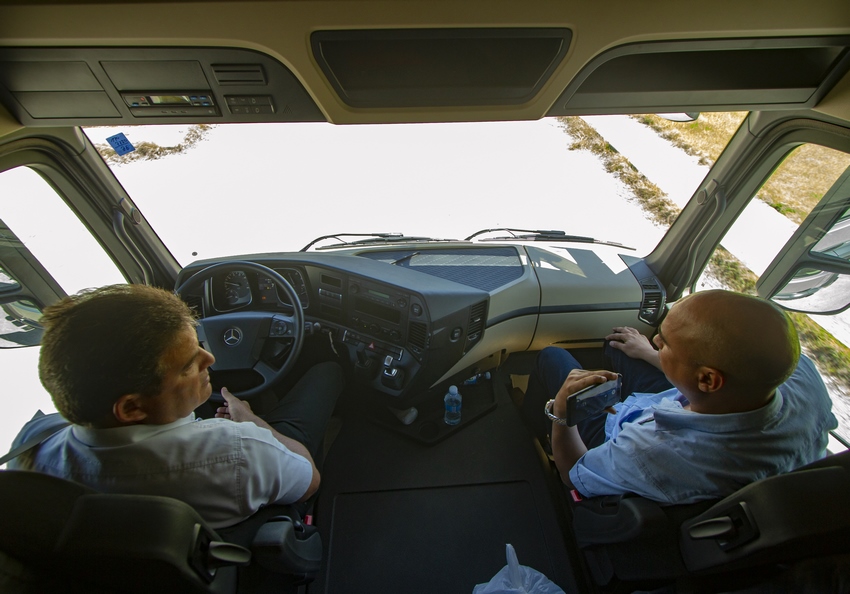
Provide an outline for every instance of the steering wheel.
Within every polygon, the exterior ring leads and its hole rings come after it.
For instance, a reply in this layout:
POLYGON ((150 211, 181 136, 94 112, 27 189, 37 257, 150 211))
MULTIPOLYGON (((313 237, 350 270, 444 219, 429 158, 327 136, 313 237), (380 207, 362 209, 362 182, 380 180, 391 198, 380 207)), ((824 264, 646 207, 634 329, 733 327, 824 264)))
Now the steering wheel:
MULTIPOLYGON (((207 280, 218 274, 238 270, 250 270, 272 280, 276 286, 284 291, 293 309, 293 314, 287 315, 275 312, 255 311, 242 311, 201 318, 197 329, 199 339, 216 359, 212 369, 218 371, 254 370, 261 376, 262 382, 258 386, 239 392, 233 392, 235 396, 245 399, 258 395, 278 382, 288 373, 297 360, 303 346, 305 332, 303 307, 295 291, 287 280, 277 272, 263 265, 245 261, 234 261, 214 264, 199 271, 184 281, 175 289, 175 293, 182 298, 185 292, 198 288, 207 280), (274 368, 260 358, 266 339, 288 338, 291 342, 291 348, 280 368, 274 368)), ((213 392, 213 401, 223 401, 220 392, 213 392)))

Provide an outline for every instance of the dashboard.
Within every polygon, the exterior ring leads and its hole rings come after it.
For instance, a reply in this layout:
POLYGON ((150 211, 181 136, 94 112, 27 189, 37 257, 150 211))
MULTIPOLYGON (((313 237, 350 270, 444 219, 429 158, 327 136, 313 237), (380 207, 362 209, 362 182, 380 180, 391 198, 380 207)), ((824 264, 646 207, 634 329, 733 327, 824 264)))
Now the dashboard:
POLYGON ((292 312, 292 303, 269 276, 250 269, 238 269, 240 260, 260 264, 277 272, 289 282, 303 307, 307 331, 328 337, 339 355, 348 362, 355 381, 384 396, 390 403, 402 406, 439 381, 492 367, 511 354, 559 343, 567 347, 598 346, 613 325, 630 325, 649 331, 654 321, 646 316, 664 302, 652 293, 652 276, 641 260, 627 256, 610 247, 517 245, 458 242, 454 244, 348 248, 323 251, 249 255, 191 263, 179 274, 178 285, 212 263, 225 262, 234 265, 207 280, 202 287, 184 297, 204 318, 249 311, 292 312))

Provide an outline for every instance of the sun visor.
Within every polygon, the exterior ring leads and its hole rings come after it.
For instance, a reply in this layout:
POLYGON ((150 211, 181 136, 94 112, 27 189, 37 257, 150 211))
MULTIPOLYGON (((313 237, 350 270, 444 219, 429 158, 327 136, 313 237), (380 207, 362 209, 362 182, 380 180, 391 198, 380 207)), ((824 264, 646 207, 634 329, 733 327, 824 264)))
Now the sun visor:
POLYGON ((566 55, 571 39, 571 30, 563 28, 524 28, 520 29, 447 29, 320 31, 311 35, 313 53, 322 70, 343 102, 350 106, 368 108, 515 105, 530 101, 543 86, 566 55))

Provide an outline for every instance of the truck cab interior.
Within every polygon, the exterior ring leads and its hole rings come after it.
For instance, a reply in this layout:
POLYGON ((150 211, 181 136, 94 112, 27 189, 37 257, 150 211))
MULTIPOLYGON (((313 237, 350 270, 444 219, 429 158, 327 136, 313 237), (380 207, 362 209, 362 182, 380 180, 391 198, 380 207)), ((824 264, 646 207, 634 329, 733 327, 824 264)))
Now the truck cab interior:
MULTIPOLYGON (((210 530, 192 509, 178 503, 108 496, 77 485, 0 470, 0 568, 9 591, 128 592, 470 592, 505 566, 505 545, 565 592, 850 591, 846 436, 836 433, 828 458, 804 469, 751 485, 726 500, 666 509, 636 496, 576 502, 562 483, 544 444, 533 438, 518 409, 537 352, 553 344, 570 350, 587 369, 607 367, 601 346, 613 326, 632 326, 651 338, 671 303, 704 287, 711 263, 770 183, 801 147, 819 147, 838 164, 825 187, 802 186, 813 205, 782 221, 788 230, 755 273, 751 292, 837 325, 850 302, 850 238, 842 238, 850 207, 850 8, 846 1, 686 4, 674 2, 461 2, 346 0, 6 1, 0 4, 0 229, 0 356, 38 352, 40 310, 80 288, 113 282, 141 283, 174 290, 198 312, 200 341, 218 358, 211 377, 263 412, 313 363, 332 359, 344 367, 347 383, 326 438, 321 487, 307 520, 292 510, 272 510, 242 532, 210 530), (467 126, 553 123, 603 116, 686 113, 689 120, 727 111, 741 114, 741 123, 649 247, 630 248, 613 224, 597 239, 585 230, 593 219, 615 218, 600 190, 538 198, 528 171, 505 169, 498 183, 524 188, 507 201, 456 179, 457 162, 445 158, 442 170, 421 165, 390 190, 380 189, 395 163, 356 160, 370 148, 340 136, 376 129, 388 151, 416 167, 419 153, 391 130, 464 130, 467 126), (460 424, 445 424, 443 395, 454 384, 464 397, 460 424), (256 328, 257 339, 238 352, 226 346, 235 321, 256 328), (413 194, 426 178, 437 179, 454 210, 413 194), (144 140, 141 129, 180 131, 174 151, 144 140), (225 144, 226 161, 202 158, 215 141, 225 144), (264 549, 253 540, 259 524, 274 525, 264 549), (278 129, 292 146, 280 148, 260 131, 278 129), (453 230, 463 208, 467 232, 453 230), (157 190, 131 191, 154 178, 157 190), (177 243, 189 235, 204 250, 177 243), (306 183, 292 181, 310 163, 306 183), (82 234, 98 254, 82 251, 82 234)), ((749 242, 773 246, 777 238, 758 213, 749 242)), ((29 419, 38 407, 23 393, 14 397, 29 419)), ((446 136, 430 152, 465 150, 446 136)))

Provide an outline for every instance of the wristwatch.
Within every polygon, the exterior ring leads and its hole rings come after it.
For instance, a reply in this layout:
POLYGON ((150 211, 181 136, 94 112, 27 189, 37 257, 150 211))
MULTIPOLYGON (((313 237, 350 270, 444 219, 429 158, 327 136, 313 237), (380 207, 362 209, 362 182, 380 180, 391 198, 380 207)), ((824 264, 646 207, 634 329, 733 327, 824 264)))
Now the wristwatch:
POLYGON ((547 417, 553 422, 560 425, 567 426, 567 418, 560 418, 554 415, 552 411, 555 401, 554 399, 550 399, 545 405, 544 410, 547 417))

